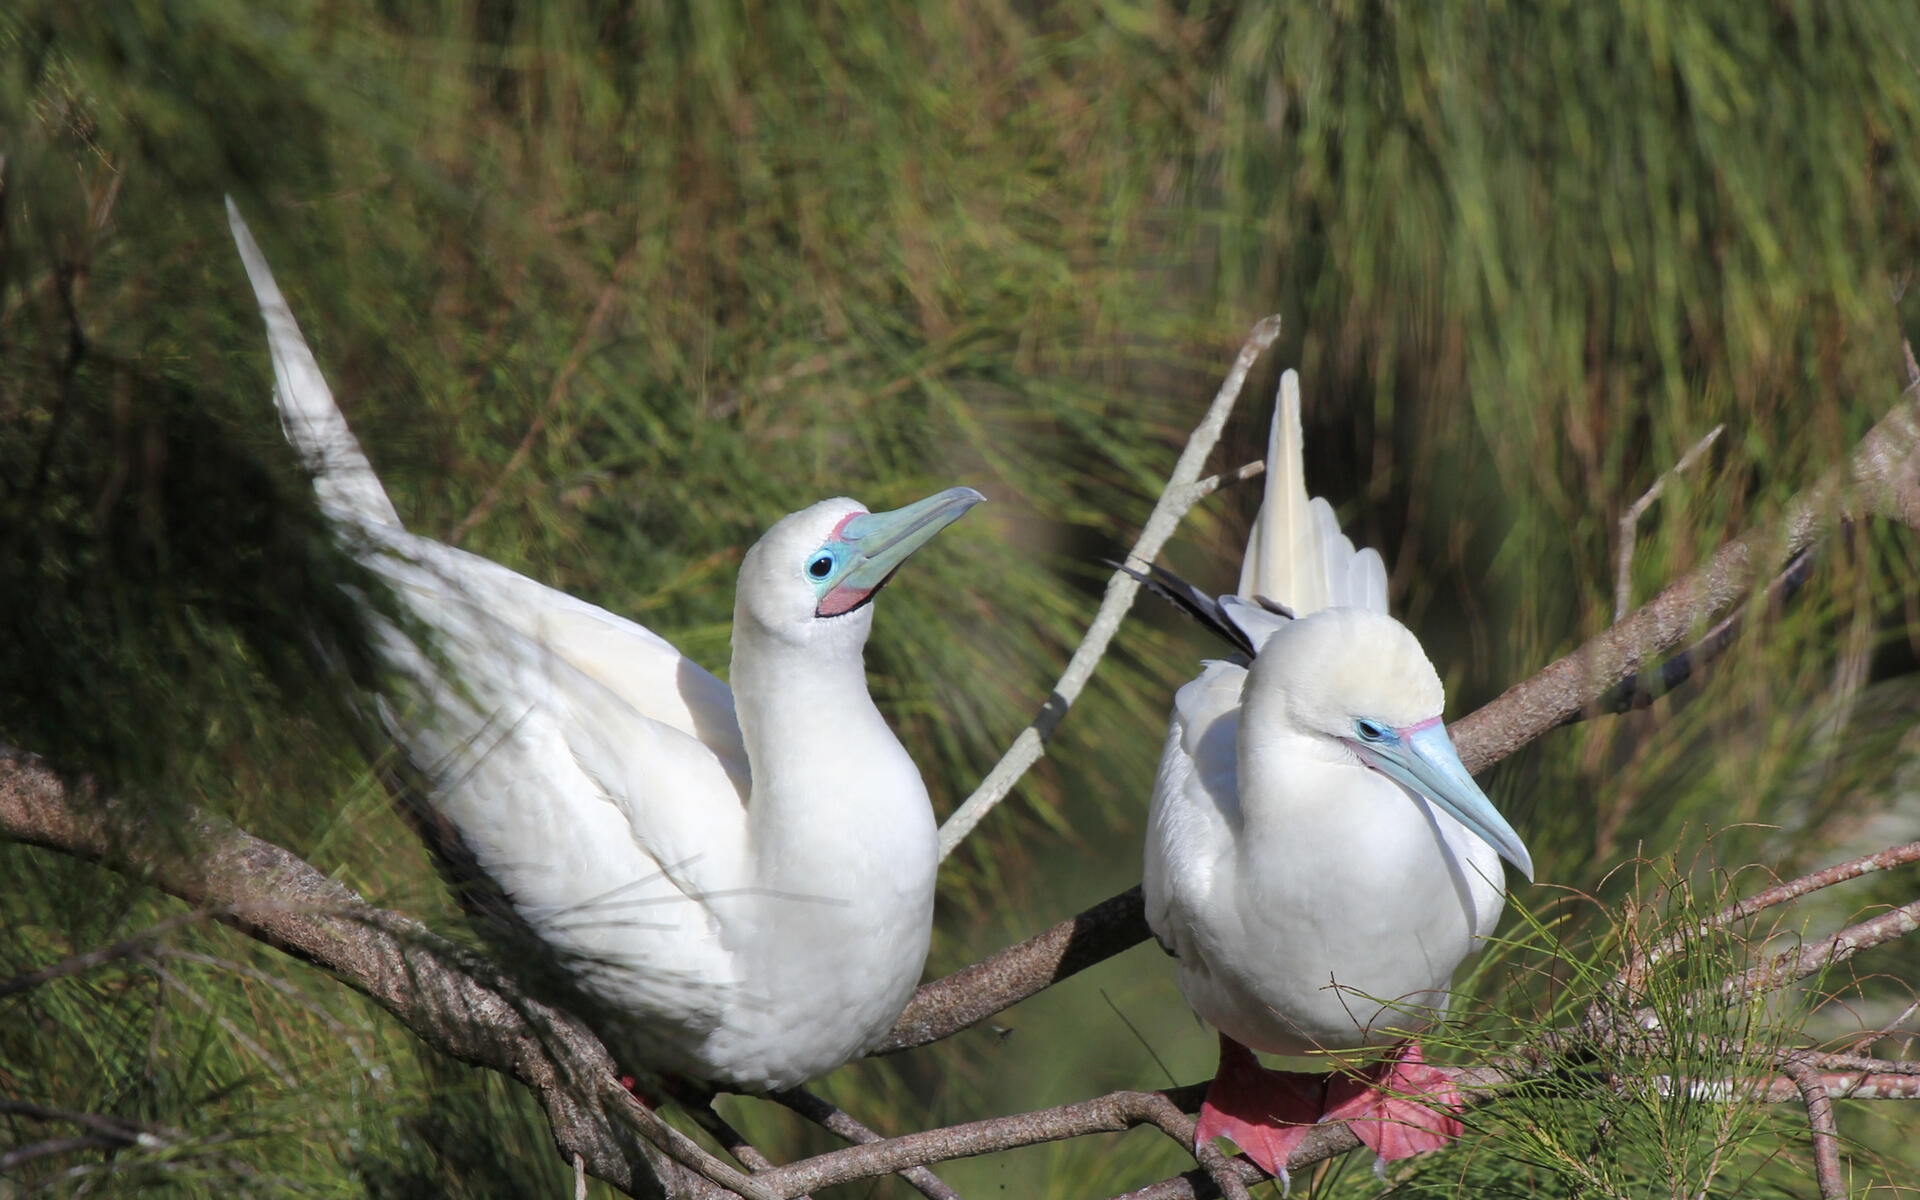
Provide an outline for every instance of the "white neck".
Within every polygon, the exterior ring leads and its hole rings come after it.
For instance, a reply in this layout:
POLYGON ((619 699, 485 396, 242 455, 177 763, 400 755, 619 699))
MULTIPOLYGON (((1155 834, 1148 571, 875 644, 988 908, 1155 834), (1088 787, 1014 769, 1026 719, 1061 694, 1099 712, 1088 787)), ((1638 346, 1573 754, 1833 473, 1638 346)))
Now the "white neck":
POLYGON ((768 898, 752 938, 765 971, 793 982, 818 976, 848 953, 897 959, 908 990, 922 968, 937 860, 937 837, 929 800, 917 769, 868 695, 862 655, 871 609, 821 621, 799 644, 772 634, 741 611, 736 614, 731 682, 753 780, 748 812, 750 883, 768 898))

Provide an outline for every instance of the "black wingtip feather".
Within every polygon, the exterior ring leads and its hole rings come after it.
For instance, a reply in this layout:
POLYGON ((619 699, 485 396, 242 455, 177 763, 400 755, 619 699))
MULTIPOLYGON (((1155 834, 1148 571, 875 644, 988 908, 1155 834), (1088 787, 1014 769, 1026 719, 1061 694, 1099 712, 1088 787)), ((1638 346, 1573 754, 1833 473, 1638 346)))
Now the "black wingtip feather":
POLYGON ((1125 573, 1227 642, 1249 662, 1256 656, 1257 650, 1244 631, 1227 618, 1217 600, 1175 574, 1155 564, 1149 564, 1147 573, 1143 573, 1125 564, 1111 560, 1102 560, 1107 565, 1125 573))

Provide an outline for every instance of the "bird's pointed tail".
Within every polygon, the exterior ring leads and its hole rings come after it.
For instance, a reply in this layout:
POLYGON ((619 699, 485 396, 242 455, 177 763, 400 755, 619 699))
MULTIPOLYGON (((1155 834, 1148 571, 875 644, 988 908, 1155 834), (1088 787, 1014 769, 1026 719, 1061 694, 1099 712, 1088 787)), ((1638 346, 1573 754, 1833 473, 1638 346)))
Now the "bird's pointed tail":
POLYGON ((400 526, 398 515, 334 401, 329 388, 265 260, 231 196, 226 202, 231 230, 265 321, 276 384, 275 397, 285 434, 312 474, 321 508, 333 519, 400 526))
POLYGON ((1247 545, 1238 592, 1243 598, 1268 597, 1302 617, 1328 607, 1357 607, 1387 613, 1387 583, 1384 563, 1375 549, 1357 550, 1342 533, 1330 505, 1322 498, 1309 499, 1305 484, 1303 435, 1298 374, 1290 369, 1282 375, 1268 444, 1265 495, 1247 545))

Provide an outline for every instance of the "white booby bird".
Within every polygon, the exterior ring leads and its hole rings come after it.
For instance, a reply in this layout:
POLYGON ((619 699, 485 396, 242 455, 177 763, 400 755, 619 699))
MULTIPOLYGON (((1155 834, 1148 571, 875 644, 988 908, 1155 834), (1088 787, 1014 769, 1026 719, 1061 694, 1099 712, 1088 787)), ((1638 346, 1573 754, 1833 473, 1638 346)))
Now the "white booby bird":
POLYGON ((1175 599, 1234 641, 1250 665, 1213 661, 1177 695, 1152 801, 1144 860, 1145 915, 1158 940, 1177 960, 1179 986, 1197 1013, 1220 1032, 1221 1064, 1201 1113, 1196 1140, 1226 1135, 1265 1170, 1284 1179, 1288 1155, 1318 1120, 1344 1120, 1386 1161, 1437 1147, 1459 1134, 1457 1096, 1410 1039, 1445 1011, 1453 972, 1494 928, 1504 900, 1503 857, 1531 880, 1532 863, 1520 839, 1465 771, 1441 721, 1443 686, 1413 634, 1387 614, 1385 569, 1377 551, 1353 549, 1326 501, 1305 494, 1297 376, 1283 375, 1269 442, 1265 497, 1248 543, 1237 596, 1214 601, 1165 574, 1175 599), (1318 1063, 1319 1074, 1265 1070, 1253 1050, 1290 1057, 1359 1052, 1318 1063))
POLYGON ((870 513, 850 499, 828 499, 782 519, 744 555, 735 600, 731 689, 644 627, 474 555, 406 531, 341 414, 262 255, 230 199, 229 220, 267 326, 282 427, 311 470, 321 506, 344 544, 389 586, 430 637, 424 647, 388 621, 374 622, 396 684, 378 703, 389 732, 432 784, 431 805, 607 1015, 609 1045, 624 1061, 719 1086, 758 1092, 800 1084, 866 1051, 887 1032, 916 986, 928 951, 938 853, 934 818, 920 774, 868 696, 862 656, 874 616, 869 601, 907 557, 983 497, 957 487, 890 513, 870 513))

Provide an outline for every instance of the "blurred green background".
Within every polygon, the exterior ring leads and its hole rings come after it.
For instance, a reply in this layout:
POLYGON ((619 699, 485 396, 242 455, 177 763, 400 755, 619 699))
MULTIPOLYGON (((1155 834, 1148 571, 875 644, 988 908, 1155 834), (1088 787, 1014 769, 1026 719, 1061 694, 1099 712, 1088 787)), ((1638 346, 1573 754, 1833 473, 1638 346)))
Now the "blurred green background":
MULTIPOLYGON (((272 415, 263 334, 220 208, 231 192, 253 226, 346 412, 408 523, 640 620, 721 671, 741 551, 779 515, 830 494, 886 507, 959 482, 992 496, 888 590, 867 657, 874 690, 949 812, 1043 700, 1179 449, 1249 325, 1277 311, 1286 332, 1247 390, 1215 467, 1258 455, 1279 365, 1303 370, 1311 483, 1390 564, 1396 610, 1424 638, 1458 716, 1610 621, 1619 515, 1709 428, 1728 432, 1643 520, 1632 574, 1636 603, 1814 479, 1897 400, 1920 238, 1920 26, 1910 1, 1230 5, 1077 0, 941 5, 317 0, 89 5, 13 0, 0 29, 0 737, 155 805, 200 804, 289 847, 380 902, 464 937, 458 912, 385 798, 339 704, 341 671, 358 669, 352 566, 331 549, 272 415)), ((1532 847, 1542 883, 1515 897, 1553 930, 1482 961, 1460 1024, 1488 1038, 1562 1014, 1583 963, 1725 886, 1920 835, 1913 535, 1869 524, 1825 555, 1810 587, 1698 685, 1644 713, 1552 734, 1485 780, 1532 847)), ((217 927, 192 925, 142 956, 0 1000, 0 1096, 160 1122, 189 1135, 166 1154, 43 1154, 0 1174, 0 1195, 534 1195, 572 1186, 531 1103, 509 1083, 437 1061, 340 986, 217 927)), ((1135 882, 1140 829, 1170 693, 1214 647, 1144 604, 1037 770, 946 867, 931 973, 942 974, 1135 882)), ((821 1088, 887 1133, 1208 1075, 1214 1043, 1186 1012, 1159 951, 1143 946, 945 1045, 843 1069, 821 1088)), ((1407 1194, 1811 1194, 1804 1120, 1791 1110, 1715 1115, 1554 1100, 1499 1105, 1465 1146, 1398 1178, 1407 1194)), ((126 935, 178 910, 133 882, 51 854, 0 845, 0 979, 126 935)), ((964 1195, 1095 1196, 1192 1166, 1159 1134, 1141 1131, 942 1166, 964 1195)), ((1891 1020, 1914 995, 1913 950, 1864 957, 1848 1002, 1771 1014, 1819 1039, 1891 1020)), ((1841 1105, 1855 1187, 1920 1179, 1915 1120, 1893 1105, 1841 1105)), ((1230 587, 1257 487, 1211 499, 1176 538, 1170 562, 1204 586, 1230 587)), ((777 1157, 829 1144, 760 1101, 727 1107, 777 1157)), ((1897 881, 1857 886, 1787 920, 1823 929, 1873 899, 1909 900, 1897 881)), ((1316 1182, 1316 1194, 1372 1194, 1380 1186, 1356 1157, 1316 1182)), ((0 1115, 0 1155, 60 1132, 0 1115)), ((894 1181, 841 1189, 845 1196, 906 1194, 894 1181)))

